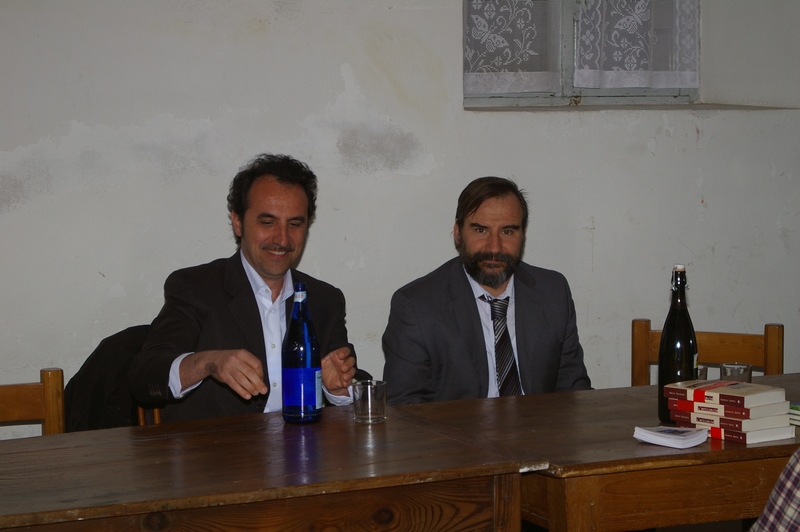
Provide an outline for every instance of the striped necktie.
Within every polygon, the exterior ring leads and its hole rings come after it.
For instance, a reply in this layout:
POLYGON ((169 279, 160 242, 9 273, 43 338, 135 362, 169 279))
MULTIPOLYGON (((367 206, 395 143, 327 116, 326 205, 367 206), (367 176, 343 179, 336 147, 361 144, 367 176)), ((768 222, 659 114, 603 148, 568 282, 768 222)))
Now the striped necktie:
POLYGON ((479 298, 490 304, 495 337, 495 351, 497 380, 500 396, 522 395, 522 392, 513 351, 506 323, 506 318, 509 298, 501 299, 491 299, 484 295, 479 298))

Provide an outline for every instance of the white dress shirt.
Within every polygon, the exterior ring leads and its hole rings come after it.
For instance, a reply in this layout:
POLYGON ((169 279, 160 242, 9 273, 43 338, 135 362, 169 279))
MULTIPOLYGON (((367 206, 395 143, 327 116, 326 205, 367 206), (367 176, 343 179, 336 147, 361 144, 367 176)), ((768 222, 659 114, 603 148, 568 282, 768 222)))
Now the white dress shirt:
POLYGON ((513 274, 510 278, 506 288, 503 293, 496 297, 490 294, 464 270, 475 297, 481 321, 485 343, 489 373, 488 397, 499 397, 499 389, 497 381, 494 328, 491 316, 491 305, 487 302, 480 299, 483 295, 489 299, 499 299, 510 298, 507 310, 506 325, 509 334, 518 372, 519 364, 516 343, 514 279, 513 274))
MULTIPOLYGON (((267 369, 269 376, 269 380, 266 384, 270 387, 270 391, 264 412, 276 412, 282 410, 282 370, 281 355, 283 339, 286 331, 286 301, 294 295, 294 285, 290 269, 286 271, 281 292, 273 302, 272 292, 263 279, 248 262, 241 252, 241 258, 246 275, 253 291, 259 311, 263 330, 267 369)), ((196 388, 200 382, 181 390, 179 366, 181 361, 191 353, 185 353, 172 362, 169 379, 169 385, 174 397, 179 398, 196 388)), ((352 403, 352 387, 348 387, 349 396, 336 396, 329 394, 323 383, 323 391, 330 402, 335 405, 343 405, 352 403)), ((326 352, 320 355, 325 356, 326 352)))

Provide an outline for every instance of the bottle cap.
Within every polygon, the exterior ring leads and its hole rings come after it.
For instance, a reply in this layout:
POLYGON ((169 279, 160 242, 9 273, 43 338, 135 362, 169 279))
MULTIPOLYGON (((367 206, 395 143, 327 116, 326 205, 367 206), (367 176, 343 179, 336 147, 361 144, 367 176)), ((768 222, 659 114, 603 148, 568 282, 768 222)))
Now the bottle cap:
POLYGON ((676 271, 685 271, 685 266, 682 264, 674 264, 673 270, 676 271))

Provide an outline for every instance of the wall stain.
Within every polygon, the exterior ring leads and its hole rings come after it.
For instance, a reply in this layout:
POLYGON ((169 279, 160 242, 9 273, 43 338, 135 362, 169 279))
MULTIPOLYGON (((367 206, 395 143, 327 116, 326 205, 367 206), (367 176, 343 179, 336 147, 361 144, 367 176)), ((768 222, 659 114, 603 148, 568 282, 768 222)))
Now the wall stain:
POLYGON ((21 160, 16 166, 0 171, 0 214, 26 203, 35 197, 46 192, 51 188, 53 178, 47 163, 40 158, 27 158, 21 160))
POLYGON ((21 180, 9 175, 4 174, 0 176, 0 213, 1 213, 16 206, 24 200, 26 195, 24 184, 21 180))
POLYGON ((382 170, 397 171, 410 167, 412 162, 423 152, 421 143, 412 133, 403 131, 398 127, 390 123, 363 123, 346 124, 340 131, 337 143, 337 149, 342 158, 344 166, 353 171, 361 173, 369 173, 382 170))
POLYGON ((131 148, 137 159, 150 162, 160 173, 160 177, 164 182, 179 181, 187 176, 208 175, 214 175, 212 164, 207 154, 209 149, 209 142, 207 136, 201 133, 189 138, 179 139, 173 139, 171 143, 162 145, 149 142, 135 142, 131 148))
MULTIPOLYGON (((172 122, 155 121, 151 129, 160 133, 161 137, 144 140, 132 140, 129 131, 125 134, 102 127, 91 129, 75 124, 71 133, 56 145, 47 141, 26 148, 18 153, 0 154, 0 215, 33 202, 39 198, 64 191, 76 191, 95 186, 107 187, 122 179, 131 179, 131 168, 137 168, 136 179, 160 178, 164 183, 196 182, 203 176, 213 176, 217 174, 212 158, 213 148, 207 131, 193 131, 187 127, 183 137, 164 139, 163 130, 172 131, 172 122)), ((134 137, 139 137, 137 130, 134 137)))

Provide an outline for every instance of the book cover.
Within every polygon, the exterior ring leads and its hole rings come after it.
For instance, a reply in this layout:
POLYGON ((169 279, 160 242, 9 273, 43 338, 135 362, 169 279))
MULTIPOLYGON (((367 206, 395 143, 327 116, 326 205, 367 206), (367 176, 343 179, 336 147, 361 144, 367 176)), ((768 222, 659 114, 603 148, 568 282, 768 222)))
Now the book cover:
POLYGON ((790 423, 790 418, 789 414, 782 414, 754 419, 737 419, 722 417, 704 413, 676 411, 671 409, 670 414, 671 419, 693 424, 697 426, 717 427, 735 431, 746 432, 763 429, 781 427, 787 427, 790 423))
POLYGON ((696 428, 664 427, 666 426, 650 427, 640 427, 636 426, 634 432, 634 438, 640 441, 659 445, 682 449, 692 447, 700 444, 706 441, 708 437, 708 429, 704 427, 695 429, 696 428))
POLYGON ((791 425, 790 426, 764 429, 747 432, 734 431, 715 427, 709 428, 709 435, 711 438, 748 444, 759 443, 778 440, 795 438, 795 426, 791 425))
POLYGON ((785 389, 760 384, 732 381, 709 381, 693 380, 673 383, 664 386, 664 396, 668 398, 682 399, 691 401, 751 408, 757 406, 785 401, 785 389))
MULTIPOLYGON (((750 408, 741 407, 730 405, 723 405, 699 402, 683 399, 676 399, 670 398, 668 401, 668 409, 687 412, 705 413, 729 418, 742 419, 754 419, 786 413, 790 409, 790 405, 789 401, 780 402, 767 404, 750 408)), ((800 417, 800 409, 795 411, 800 417)))

